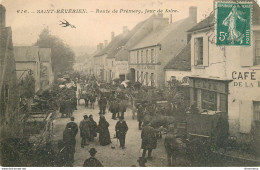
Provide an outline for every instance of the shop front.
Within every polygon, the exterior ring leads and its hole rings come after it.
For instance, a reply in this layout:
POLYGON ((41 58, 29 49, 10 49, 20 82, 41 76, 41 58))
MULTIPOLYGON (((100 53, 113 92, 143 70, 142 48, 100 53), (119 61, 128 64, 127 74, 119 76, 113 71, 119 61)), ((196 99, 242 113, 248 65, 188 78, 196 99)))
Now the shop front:
POLYGON ((217 78, 209 78, 190 76, 190 103, 192 106, 195 102, 201 112, 206 112, 204 111, 210 112, 219 111, 228 113, 228 95, 229 91, 228 87, 230 80, 217 78))

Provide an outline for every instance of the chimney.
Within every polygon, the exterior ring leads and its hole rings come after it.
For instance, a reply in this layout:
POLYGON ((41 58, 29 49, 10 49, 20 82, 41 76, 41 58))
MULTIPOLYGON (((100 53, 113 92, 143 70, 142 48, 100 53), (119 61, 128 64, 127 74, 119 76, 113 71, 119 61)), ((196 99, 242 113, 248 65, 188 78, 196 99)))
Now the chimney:
POLYGON ((105 48, 108 44, 108 40, 105 40, 104 42, 104 46, 105 48))
POLYGON ((103 43, 101 43, 99 44, 100 50, 101 52, 103 48, 103 43))
POLYGON ((111 32, 111 41, 114 39, 115 35, 115 33, 113 32, 111 32))
POLYGON ((172 21, 172 14, 170 14, 170 18, 169 22, 171 25, 172 21))
POLYGON ((0 28, 6 27, 6 21, 5 23, 6 15, 6 10, 4 6, 0 4, 0 28))
POLYGON ((189 17, 193 19, 192 20, 196 23, 197 23, 197 7, 193 6, 192 5, 189 9, 189 17))
POLYGON ((160 18, 158 13, 158 17, 154 18, 153 19, 153 31, 157 30, 156 29, 164 27, 168 25, 169 23, 169 18, 163 18, 163 14, 161 14, 160 18))
POLYGON ((128 27, 127 26, 123 26, 123 34, 127 33, 128 31, 128 27))

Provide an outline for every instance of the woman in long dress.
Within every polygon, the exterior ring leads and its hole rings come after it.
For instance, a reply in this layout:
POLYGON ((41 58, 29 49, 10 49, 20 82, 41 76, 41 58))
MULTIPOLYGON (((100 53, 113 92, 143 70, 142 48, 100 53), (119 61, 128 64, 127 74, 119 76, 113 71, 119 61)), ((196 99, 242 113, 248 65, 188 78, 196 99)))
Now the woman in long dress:
POLYGON ((100 145, 105 146, 105 145, 109 145, 111 143, 110 134, 108 127, 109 127, 109 123, 108 123, 103 115, 101 115, 100 118, 98 126, 99 138, 100 145))
POLYGON ((243 22, 246 22, 246 19, 245 19, 240 16, 244 13, 242 11, 238 11, 236 6, 233 6, 231 11, 227 17, 225 19, 222 24, 226 26, 228 26, 228 30, 229 34, 228 40, 230 40, 232 45, 233 43, 234 45, 234 41, 239 42, 239 40, 241 45, 243 42, 244 34, 240 33, 237 28, 237 20, 239 20, 243 22))

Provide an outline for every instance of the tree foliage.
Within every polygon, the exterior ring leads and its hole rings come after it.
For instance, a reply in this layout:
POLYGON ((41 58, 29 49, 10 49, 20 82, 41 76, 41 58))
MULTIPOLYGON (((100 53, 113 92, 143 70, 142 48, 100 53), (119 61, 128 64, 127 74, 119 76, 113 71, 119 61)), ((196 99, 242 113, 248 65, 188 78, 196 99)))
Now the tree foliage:
POLYGON ((22 96, 28 99, 31 98, 33 98, 35 94, 35 80, 33 76, 34 75, 28 74, 27 74, 24 79, 24 80, 21 81, 22 89, 22 96))
POLYGON ((75 55, 71 48, 67 45, 59 38, 55 36, 50 34, 50 32, 48 28, 44 28, 40 34, 38 39, 35 45, 40 47, 41 48, 51 48, 52 52, 51 56, 52 66, 52 67, 55 77, 59 74, 57 73, 64 73, 73 70, 73 64, 75 60, 75 55))

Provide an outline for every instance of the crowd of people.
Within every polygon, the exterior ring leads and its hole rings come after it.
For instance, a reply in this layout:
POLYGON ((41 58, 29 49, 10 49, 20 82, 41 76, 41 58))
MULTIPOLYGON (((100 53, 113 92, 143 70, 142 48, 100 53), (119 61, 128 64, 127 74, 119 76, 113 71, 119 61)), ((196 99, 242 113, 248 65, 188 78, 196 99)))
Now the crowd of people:
MULTIPOLYGON (((105 117, 106 111, 112 112, 112 119, 116 120, 119 118, 118 122, 116 123, 115 130, 116 134, 115 137, 119 140, 120 148, 125 149, 125 141, 128 130, 128 126, 126 120, 124 120, 124 114, 130 102, 133 113, 132 119, 135 119, 135 113, 137 112, 138 127, 141 132, 141 137, 142 141, 141 145, 141 149, 143 149, 142 156, 138 160, 140 166, 145 166, 145 163, 152 158, 152 152, 157 146, 158 134, 162 129, 154 128, 152 122, 147 119, 146 116, 148 114, 150 115, 159 110, 153 105, 147 104, 136 104, 132 96, 128 96, 122 92, 117 92, 113 91, 108 95, 104 93, 97 89, 91 88, 91 92, 89 96, 94 96, 98 99, 99 113, 99 120, 98 124, 93 118, 93 115, 87 115, 86 113, 78 126, 74 121, 74 117, 70 113, 71 121, 67 124, 63 133, 63 139, 60 145, 60 153, 64 155, 61 159, 64 163, 64 166, 73 166, 76 142, 76 136, 80 131, 81 143, 82 148, 89 145, 89 143, 94 141, 94 138, 98 136, 99 145, 104 146, 112 144, 109 129, 110 124, 105 117), (148 151, 148 157, 145 156, 148 151)), ((167 152, 168 164, 169 166, 173 166, 173 162, 176 157, 176 131, 171 127, 165 139, 165 147, 167 152)), ((95 158, 97 151, 94 147, 89 150, 91 157, 86 160, 83 165, 86 167, 103 166, 100 161, 95 158)), ((86 99, 85 97, 85 106, 88 107, 89 105, 88 103, 90 98, 86 99)), ((96 100, 91 104, 91 108, 94 108, 94 106, 96 100)), ((75 95, 73 94, 72 100, 75 101, 75 95)), ((76 109, 77 105, 76 106, 70 107, 76 109)))

